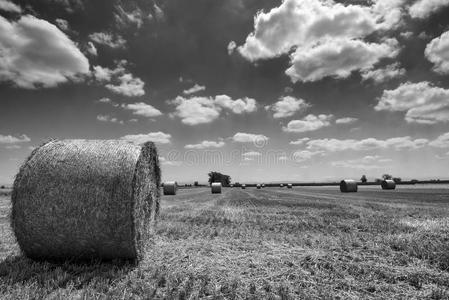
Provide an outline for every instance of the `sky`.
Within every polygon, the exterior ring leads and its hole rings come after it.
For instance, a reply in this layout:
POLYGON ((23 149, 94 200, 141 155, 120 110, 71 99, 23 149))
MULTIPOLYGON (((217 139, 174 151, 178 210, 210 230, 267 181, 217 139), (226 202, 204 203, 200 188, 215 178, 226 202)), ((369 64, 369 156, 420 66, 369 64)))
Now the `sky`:
POLYGON ((153 140, 158 147, 163 179, 189 183, 195 181, 206 182, 209 170, 229 174, 234 182, 325 181, 353 178, 359 179, 364 173, 370 181, 386 173, 405 179, 449 179, 449 6, 449 0, 226 0, 157 0, 0 0, 0 183, 11 183, 20 165, 33 149, 49 139, 121 139, 137 144, 153 140))

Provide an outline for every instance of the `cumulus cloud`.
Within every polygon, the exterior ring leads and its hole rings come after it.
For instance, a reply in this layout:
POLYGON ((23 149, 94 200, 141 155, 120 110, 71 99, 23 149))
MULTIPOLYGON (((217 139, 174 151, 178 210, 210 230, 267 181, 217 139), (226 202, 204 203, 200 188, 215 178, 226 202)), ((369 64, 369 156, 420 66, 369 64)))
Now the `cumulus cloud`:
POLYGON ((164 157, 160 156, 159 159, 159 160, 162 165, 171 166, 180 166, 184 163, 181 161, 168 160, 164 157))
POLYGON ((229 55, 233 54, 234 51, 237 46, 235 42, 236 41, 233 41, 229 42, 229 43, 227 47, 227 50, 229 55))
POLYGON ((67 20, 59 18, 58 17, 55 21, 57 25, 60 29, 64 31, 68 31, 69 29, 69 24, 67 20))
POLYGON ((148 104, 141 102, 137 103, 129 104, 123 104, 122 107, 127 110, 131 110, 135 116, 136 115, 143 116, 148 118, 160 116, 163 115, 161 111, 148 104))
POLYGON ((21 7, 16 4, 11 2, 7 0, 0 0, 0 10, 6 11, 8 12, 21 13, 22 11, 21 7))
POLYGON ((87 44, 87 52, 92 55, 97 57, 98 53, 97 49, 93 43, 89 41, 87 44))
POLYGON ((126 40, 124 40, 122 36, 118 35, 115 36, 110 33, 102 32, 96 32, 89 35, 89 39, 98 44, 108 46, 112 48, 124 48, 126 44, 126 40))
POLYGON ((10 22, 6 19, 0 16, 0 81, 12 81, 16 86, 24 88, 54 87, 71 79, 75 79, 79 74, 87 74, 89 71, 89 63, 87 59, 70 39, 54 25, 46 21, 28 15, 22 17, 16 22, 10 22))
POLYGON ((145 83, 139 78, 134 76, 125 69, 127 63, 126 59, 120 62, 115 69, 110 69, 106 67, 98 66, 94 66, 92 73, 93 77, 98 81, 103 83, 107 83, 105 86, 106 88, 115 93, 130 97, 143 96, 145 93, 144 87, 145 83))
POLYGON ((368 43, 358 40, 336 39, 310 48, 298 48, 291 56, 291 66, 284 72, 291 78, 292 82, 313 82, 330 76, 336 78, 346 78, 350 76, 353 71, 360 70, 365 71, 370 69, 383 58, 396 56, 398 53, 398 43, 394 38, 380 44, 374 43, 368 43))
POLYGON ((124 10, 122 6, 120 5, 116 5, 115 8, 116 10, 115 19, 119 27, 125 27, 130 25, 134 25, 138 28, 142 27, 142 26, 144 22, 144 15, 143 11, 139 8, 138 7, 132 11, 129 12, 124 10))
POLYGON ((301 151, 297 151, 293 153, 293 160, 299 163, 299 162, 303 162, 311 159, 315 156, 320 155, 324 152, 320 151, 315 151, 303 150, 301 151))
POLYGON ((368 70, 364 71, 361 75, 363 80, 367 80, 371 79, 372 80, 376 83, 381 83, 386 81, 390 79, 397 78, 405 75, 406 71, 404 68, 400 68, 400 67, 399 63, 395 63, 393 64, 387 65, 386 67, 379 69, 372 70, 368 70))
POLYGON ((382 158, 381 156, 375 155, 373 156, 366 156, 361 158, 348 160, 336 161, 331 162, 331 165, 335 167, 343 168, 358 169, 369 170, 385 168, 385 163, 391 163, 392 159, 382 158))
POLYGON ((290 141, 290 143, 288 144, 295 145, 301 145, 310 140, 310 138, 306 137, 305 138, 301 138, 296 140, 297 141, 290 141))
POLYGON ((383 94, 375 108, 378 111, 384 110, 387 111, 392 111, 405 112, 405 120, 410 123, 433 124, 440 122, 449 122, 449 90, 434 86, 424 80, 424 82, 414 83, 407 82, 402 84, 397 88, 393 90, 385 90, 383 94))
POLYGON ((426 46, 425 53, 426 58, 434 64, 434 70, 439 73, 444 74, 449 74, 449 31, 445 31, 441 36, 434 39, 426 46))
POLYGON ((410 149, 418 149, 427 145, 429 141, 426 139, 417 139, 413 140, 409 135, 404 137, 397 137, 384 140, 380 140, 375 138, 369 138, 360 140, 350 139, 343 140, 337 139, 318 139, 307 141, 307 149, 312 150, 320 150, 330 152, 345 151, 349 150, 358 151, 364 151, 380 149, 389 149, 389 148, 397 150, 410 149))
POLYGON ((245 133, 237 132, 232 138, 232 139, 234 142, 245 143, 251 143, 258 144, 262 142, 266 143, 269 139, 267 136, 261 134, 257 134, 245 133))
POLYGON ((266 110, 270 110, 274 112, 273 117, 276 118, 285 118, 293 116, 296 112, 304 111, 311 106, 311 105, 302 99, 298 99, 294 97, 290 96, 285 96, 280 98, 277 102, 272 105, 264 107, 266 110))
POLYGON ((359 120, 356 118, 350 117, 346 117, 344 118, 340 118, 335 121, 336 124, 350 124, 354 123, 359 120))
POLYGON ((199 92, 200 91, 202 91, 206 89, 206 87, 204 86, 200 86, 202 85, 195 84, 194 86, 188 89, 183 91, 184 94, 188 95, 199 92))
POLYGON ((0 144, 13 144, 30 142, 31 141, 30 138, 26 135, 22 135, 17 137, 10 135, 1 135, 0 133, 0 144))
POLYGON ((125 135, 119 139, 123 140, 139 145, 149 141, 151 141, 158 144, 167 144, 171 142, 171 135, 160 131, 158 132, 151 132, 147 134, 125 135))
POLYGON ((312 114, 310 114, 300 120, 293 120, 288 123, 286 127, 283 127, 283 131, 288 132, 305 132, 314 131, 326 127, 330 126, 330 122, 334 115, 329 115, 321 114, 317 116, 312 114))
POLYGON ((417 0, 409 9, 409 14, 414 18, 421 18, 421 19, 429 17, 430 15, 447 6, 449 6, 449 1, 447 0, 417 0))
POLYGON ((248 151, 250 152, 243 153, 242 156, 244 158, 253 158, 262 156, 263 155, 259 152, 255 151, 248 151))
POLYGON ((218 95, 213 98, 211 97, 196 97, 186 98, 179 96, 175 99, 168 102, 175 105, 176 105, 176 110, 172 115, 179 117, 184 124, 191 125, 210 123, 218 118, 223 110, 226 109, 236 114, 250 113, 257 110, 256 102, 254 99, 248 98, 234 100, 226 95, 218 95))
POLYGON ((440 148, 449 148, 449 132, 448 132, 441 135, 434 140, 429 143, 430 146, 440 148))
POLYGON ((404 0, 376 0, 372 6, 360 5, 346 5, 332 1, 308 0, 286 0, 278 7, 274 8, 268 12, 260 12, 255 16, 254 25, 254 31, 248 35, 244 44, 237 48, 241 55, 252 62, 262 59, 268 59, 287 54, 296 49, 291 55, 291 66, 286 72, 294 82, 299 81, 315 81, 330 75, 339 78, 346 78, 352 71, 369 69, 383 57, 390 57, 397 53, 396 49, 392 51, 393 43, 366 43, 361 40, 376 31, 392 29, 400 23, 403 9, 404 0))
POLYGON ((185 147, 183 148, 190 149, 196 149, 200 150, 201 149, 216 148, 220 148, 224 146, 225 146, 225 142, 221 141, 215 142, 217 141, 209 141, 205 140, 200 143, 196 144, 191 144, 185 145, 185 147))
POLYGON ((97 115, 97 120, 101 122, 106 122, 122 124, 122 125, 124 124, 123 120, 119 120, 115 117, 113 117, 109 115, 97 115))

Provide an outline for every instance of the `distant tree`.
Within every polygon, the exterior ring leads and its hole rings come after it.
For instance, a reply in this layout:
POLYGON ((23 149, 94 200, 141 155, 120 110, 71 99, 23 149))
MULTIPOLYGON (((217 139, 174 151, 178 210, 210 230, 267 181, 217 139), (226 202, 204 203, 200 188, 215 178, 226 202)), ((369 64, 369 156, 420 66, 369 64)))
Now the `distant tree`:
POLYGON ((198 181, 194 181, 194 185, 195 187, 199 186, 198 181))
POLYGON ((362 183, 366 183, 367 182, 367 178, 366 175, 362 175, 361 179, 360 179, 362 183))
POLYGON ((211 171, 208 175, 209 177, 209 181, 208 179, 209 184, 211 184, 215 182, 219 182, 222 183, 223 186, 229 186, 231 182, 231 177, 228 175, 223 174, 218 172, 211 171))
POLYGON ((0 185, 0 189, 5 189, 5 186, 3 184, 1 187, 0 185))
POLYGON ((241 185, 239 182, 235 182, 234 185, 236 187, 240 187, 241 185))
POLYGON ((402 182, 402 179, 399 177, 394 177, 393 180, 395 183, 399 183, 402 182))
POLYGON ((392 175, 387 174, 383 174, 385 175, 382 175, 382 177, 384 180, 388 180, 392 179, 392 175))
POLYGON ((382 182, 382 179, 377 178, 376 177, 375 182, 378 183, 382 182))

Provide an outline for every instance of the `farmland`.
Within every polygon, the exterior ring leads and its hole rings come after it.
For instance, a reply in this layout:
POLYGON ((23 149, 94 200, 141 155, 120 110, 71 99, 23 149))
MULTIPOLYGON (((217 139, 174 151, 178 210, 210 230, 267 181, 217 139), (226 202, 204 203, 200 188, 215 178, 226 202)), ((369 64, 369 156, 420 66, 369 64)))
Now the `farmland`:
POLYGON ((184 299, 207 298, 232 299, 250 298, 295 299, 341 298, 345 299, 410 298, 449 299, 449 189, 422 186, 410 188, 401 186, 396 191, 383 191, 376 187, 361 187, 358 193, 342 194, 336 187, 296 188, 292 189, 270 188, 224 189, 222 194, 212 195, 209 188, 187 189, 179 190, 177 196, 163 196, 161 200, 161 212, 154 240, 145 260, 138 267, 122 262, 78 264, 68 263, 58 265, 44 262, 34 262, 21 256, 9 225, 10 199, 8 194, 0 194, 0 299, 48 298, 52 299, 115 298, 167 298, 184 299))

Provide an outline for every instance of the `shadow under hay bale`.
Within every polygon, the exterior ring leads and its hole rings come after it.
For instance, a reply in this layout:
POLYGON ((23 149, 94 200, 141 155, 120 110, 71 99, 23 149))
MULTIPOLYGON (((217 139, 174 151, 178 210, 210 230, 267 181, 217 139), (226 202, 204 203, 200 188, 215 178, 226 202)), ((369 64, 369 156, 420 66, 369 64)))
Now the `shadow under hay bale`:
POLYGON ((352 192, 356 192, 358 191, 358 187, 357 182, 353 180, 348 180, 342 180, 340 183, 340 191, 345 193, 352 192))
POLYGON ((163 194, 166 195, 176 195, 178 187, 177 182, 173 181, 167 181, 169 182, 164 182, 163 187, 163 194))
POLYGON ((26 256, 34 259, 57 260, 86 260, 97 259, 106 260, 121 259, 140 260, 151 237, 151 232, 154 227, 159 210, 160 189, 160 171, 156 146, 152 143, 146 143, 142 148, 123 141, 99 140, 51 140, 33 151, 16 176, 12 196, 12 205, 11 224, 20 248, 26 256))
POLYGON ((215 182, 211 184, 211 193, 214 194, 221 194, 222 190, 222 184, 220 183, 215 182))
POLYGON ((383 190, 394 190, 396 188, 396 184, 395 181, 391 180, 384 180, 381 182, 381 186, 383 190))

